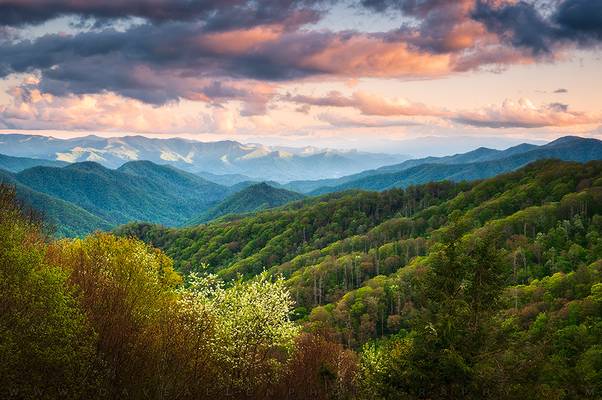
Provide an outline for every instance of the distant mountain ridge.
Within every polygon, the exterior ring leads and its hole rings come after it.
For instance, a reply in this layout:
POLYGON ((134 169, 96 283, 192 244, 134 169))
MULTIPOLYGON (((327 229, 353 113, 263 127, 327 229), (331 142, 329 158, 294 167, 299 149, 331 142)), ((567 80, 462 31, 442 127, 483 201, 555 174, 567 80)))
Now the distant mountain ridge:
POLYGON ((27 157, 68 162, 73 163, 87 161, 97 162, 108 168, 116 168, 129 161, 147 160, 159 164, 167 164, 186 171, 195 173, 200 172, 221 175, 244 175, 256 181, 271 180, 282 182, 298 179, 316 179, 341 176, 402 161, 409 157, 401 155, 375 154, 351 150, 347 151, 315 148, 308 146, 303 148, 281 147, 273 147, 257 144, 244 144, 234 141, 202 142, 178 138, 160 139, 135 136, 104 138, 93 135, 74 139, 59 139, 42 136, 7 134, 0 136, 0 145, 2 152, 12 156, 27 157))
POLYGON ((20 198, 46 214, 50 222, 56 225, 58 234, 70 236, 85 234, 97 229, 107 229, 132 221, 143 221, 170 226, 202 223, 230 214, 242 214, 279 206, 304 197, 301 193, 315 196, 355 189, 377 191, 443 180, 459 181, 484 179, 515 170, 537 160, 549 158, 581 162, 602 159, 602 140, 575 137, 565 137, 541 146, 523 144, 504 150, 481 148, 466 153, 443 157, 430 157, 389 165, 336 179, 309 181, 294 181, 284 185, 274 181, 258 184, 249 176, 237 174, 221 175, 206 172, 197 174, 181 170, 171 165, 160 165, 150 161, 130 161, 115 169, 109 169, 96 162, 84 161, 65 165, 61 162, 8 156, 0 158, 7 168, 11 168, 17 172, 0 169, 0 181, 14 185, 20 198), (32 168, 20 169, 33 164, 32 168))
POLYGON ((282 186, 288 189, 312 195, 328 193, 351 189, 384 190, 395 187, 406 187, 413 184, 418 184, 440 180, 451 180, 456 181, 482 179, 491 177, 501 173, 513 171, 531 162, 541 159, 556 159, 581 162, 602 159, 602 141, 596 139, 567 136, 540 146, 523 144, 503 150, 479 148, 470 152, 444 157, 430 157, 413 160, 408 160, 401 163, 370 170, 336 179, 312 181, 294 181, 282 186))
POLYGON ((305 196, 301 194, 283 189, 273 187, 266 183, 262 182, 248 187, 231 195, 216 206, 188 221, 185 225, 196 225, 220 218, 220 217, 232 214, 241 214, 264 210, 284 205, 290 202, 303 199, 305 196))
POLYGON ((48 160, 44 159, 39 159, 24 157, 17 157, 9 156, 4 154, 0 154, 0 169, 12 172, 19 172, 26 169, 37 166, 47 166, 60 167, 68 165, 68 163, 61 161, 48 160))

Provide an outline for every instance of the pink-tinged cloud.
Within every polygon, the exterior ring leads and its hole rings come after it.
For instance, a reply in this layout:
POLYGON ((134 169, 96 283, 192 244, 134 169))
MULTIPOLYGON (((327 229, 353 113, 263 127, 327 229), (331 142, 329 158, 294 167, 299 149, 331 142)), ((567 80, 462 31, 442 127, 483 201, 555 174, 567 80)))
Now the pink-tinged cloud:
POLYGON ((542 106, 537 106, 527 98, 522 98, 516 101, 506 99, 501 106, 490 106, 477 111, 458 112, 452 119, 463 124, 480 127, 499 128, 529 128, 552 127, 568 127, 581 125, 602 124, 602 115, 598 114, 596 115, 588 113, 569 110, 568 104, 554 103, 542 106))
POLYGON ((174 24, 156 26, 142 25, 121 33, 110 29, 71 35, 48 35, 33 41, 10 42, 0 43, 0 78, 17 73, 39 72, 41 78, 40 87, 42 91, 56 95, 104 93, 108 91, 153 104, 161 104, 180 99, 205 99, 204 85, 210 82, 249 80, 272 82, 314 78, 318 80, 366 77, 420 79, 446 76, 456 72, 517 63, 535 62, 535 58, 523 51, 509 50, 475 28, 473 23, 454 26, 460 31, 452 37, 456 44, 447 43, 435 51, 418 44, 412 33, 394 31, 385 33, 290 31, 282 24, 273 24, 216 32, 206 32, 202 26, 174 24))
POLYGON ((414 103, 400 98, 390 99, 363 91, 357 91, 348 97, 335 90, 322 97, 298 95, 294 96, 289 94, 282 99, 302 105, 310 106, 333 107, 348 107, 358 109, 363 115, 380 116, 445 116, 450 114, 445 110, 433 107, 429 107, 420 103, 414 103))
MULTIPOLYGON (((106 101, 118 115, 136 115, 137 130, 161 123, 145 124, 160 112, 141 104, 151 104, 164 111, 180 101, 204 102, 217 110, 211 123, 219 130, 229 130, 234 117, 227 110, 230 102, 240 103, 240 115, 264 118, 277 103, 281 82, 358 80, 364 77, 388 79, 433 79, 483 69, 499 70, 511 65, 556 61, 576 48, 597 49, 602 41, 602 19, 598 2, 589 0, 561 0, 543 3, 508 0, 353 0, 354 4, 377 14, 397 10, 403 15, 397 28, 378 32, 317 30, 313 25, 336 0, 172 0, 89 1, 79 0, 0 0, 0 79, 21 74, 37 74, 40 80, 22 86, 14 101, 2 109, 5 125, 32 125, 38 117, 39 124, 51 128, 52 123, 81 126, 79 109, 86 103, 106 101), (65 15, 95 23, 69 34, 28 35, 28 27, 65 15), (137 23, 118 28, 115 22, 134 17, 142 18, 137 23)), ((526 101, 508 102, 501 106, 469 111, 455 112, 402 99, 387 99, 362 91, 349 95, 333 92, 324 97, 284 96, 284 101, 297 103, 300 112, 309 113, 311 107, 342 107, 355 109, 364 116, 395 117, 429 117, 476 126, 515 127, 569 126, 595 123, 597 117, 559 106, 525 106, 526 101)), ((107 122, 99 116, 97 120, 101 127, 127 126, 128 122, 107 122)), ((100 111, 105 105, 95 103, 100 111)))
POLYGON ((258 50, 264 46, 279 39, 283 34, 285 27, 281 25, 274 25, 272 26, 261 26, 248 29, 240 29, 223 32, 213 32, 200 35, 197 40, 197 44, 204 50, 223 55, 236 55, 247 54, 258 50))
POLYGON ((338 34, 330 37, 322 48, 317 51, 308 53, 297 60, 298 68, 317 71, 323 74, 351 77, 431 77, 444 75, 451 72, 451 58, 449 54, 433 54, 411 49, 407 43, 388 40, 384 37, 376 35, 350 34, 338 34))
POLYGON ((49 94, 45 94, 36 89, 28 89, 24 87, 15 87, 11 89, 12 101, 9 105, 0 105, 0 127, 11 129, 51 130, 53 129, 66 130, 113 131, 122 132, 156 133, 170 132, 175 133, 183 133, 198 132, 202 126, 200 117, 194 113, 185 113, 173 106, 166 106, 159 108, 148 105, 136 100, 127 99, 111 93, 95 95, 57 97, 49 94))
MULTIPOLYGON (((337 91, 329 93, 324 97, 299 95, 293 96, 289 94, 281 99, 307 107, 343 107, 356 109, 364 115, 371 116, 434 117, 456 122, 466 125, 495 128, 521 128, 566 127, 602 123, 602 115, 570 110, 567 104, 553 103, 542 106, 537 106, 528 99, 522 98, 517 101, 506 100, 499 106, 491 106, 476 110, 462 111, 453 111, 411 102, 404 99, 390 99, 366 92, 358 91, 348 97, 337 91)), ((333 121, 334 116, 328 115, 328 122, 333 121)), ((310 111, 305 108, 299 111, 306 112, 310 111)))

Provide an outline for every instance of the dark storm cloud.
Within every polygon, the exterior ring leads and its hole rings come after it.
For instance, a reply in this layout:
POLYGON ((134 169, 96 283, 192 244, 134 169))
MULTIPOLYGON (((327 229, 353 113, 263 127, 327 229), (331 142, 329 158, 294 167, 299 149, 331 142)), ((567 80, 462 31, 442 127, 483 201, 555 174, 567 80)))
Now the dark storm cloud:
POLYGON ((227 29, 233 26, 244 27, 282 21, 289 18, 292 27, 296 25, 316 21, 319 17, 319 12, 313 8, 320 0, 262 0, 258 1, 248 0, 138 0, 118 1, 96 0, 0 0, 0 25, 11 26, 36 25, 63 16, 73 16, 105 22, 109 20, 137 17, 155 22, 178 21, 204 21, 208 29, 227 29))
POLYGON ((432 10, 450 5, 450 3, 454 3, 456 1, 442 0, 360 0, 361 5, 366 8, 381 12, 393 9, 394 10, 399 10, 405 13, 413 15, 426 13, 432 10))
MULTIPOLYGON (((32 41, 8 42, 0 45, 0 78, 15 73, 39 72, 41 79, 39 86, 43 91, 56 95, 100 93, 106 91, 111 91, 149 103, 161 104, 174 100, 193 97, 199 80, 218 77, 227 78, 246 78, 275 81, 305 76, 316 72, 295 64, 308 53, 325 47, 329 35, 315 34, 311 46, 294 46, 295 38, 291 38, 275 44, 270 48, 252 53, 223 53, 220 43, 202 41, 208 37, 203 27, 199 24, 172 22, 158 25, 146 24, 134 27, 125 32, 108 29, 69 35, 47 35, 32 41)), ((209 87, 203 86, 207 96, 217 96, 217 86, 209 87)))
POLYGON ((487 1, 482 1, 478 0, 472 15, 474 19, 483 23, 489 31, 496 33, 499 37, 517 47, 529 47, 536 53, 545 52, 549 52, 552 40, 555 35, 554 28, 550 26, 548 22, 544 20, 539 12, 533 5, 522 2, 506 5, 498 8, 487 1))
POLYGON ((530 48, 535 54, 552 53, 557 45, 572 43, 582 46, 596 46, 602 39, 602 2, 589 0, 570 0, 560 1, 555 9, 546 18, 534 4, 523 1, 496 6, 492 1, 482 0, 477 0, 472 16, 476 20, 483 23, 489 31, 495 33, 504 41, 516 47, 530 48))
POLYGON ((602 40, 602 2, 595 0, 567 0, 560 4, 553 18, 555 22, 561 26, 563 30, 563 34, 568 37, 585 42, 596 41, 602 40))
POLYGON ((373 12, 400 11, 405 17, 399 28, 390 32, 368 33, 353 31, 336 32, 298 28, 319 19, 325 7, 337 0, 132 0, 128 1, 80 0, 0 0, 0 78, 16 73, 36 73, 40 76, 39 88, 45 92, 59 96, 111 92, 157 105, 180 99, 250 99, 251 112, 260 112, 265 106, 265 93, 257 102, 240 87, 210 85, 214 81, 229 80, 282 81, 314 76, 351 77, 428 77, 475 69, 488 65, 504 65, 534 60, 538 55, 552 53, 559 42, 584 46, 599 43, 602 24, 600 1, 564 0, 544 16, 533 4, 521 2, 499 6, 484 0, 357 0, 357 4, 373 12), (107 24, 104 28, 67 35, 51 34, 32 40, 19 40, 14 37, 14 27, 38 23, 63 15, 109 20, 137 17, 147 20, 122 32, 107 24), (479 40, 487 31, 497 34, 503 44, 491 50, 480 47, 479 40), (513 50, 521 47, 520 54, 513 50))
POLYGON ((391 40, 402 40, 419 49, 435 53, 441 53, 458 51, 470 44, 456 40, 460 34, 466 36, 466 28, 472 21, 467 12, 472 4, 472 0, 458 0, 454 1, 442 0, 360 0, 359 4, 363 7, 377 13, 389 13, 393 11, 399 11, 404 20, 400 20, 400 27, 398 31, 390 35, 391 40), (464 31, 457 31, 460 26, 464 27, 464 31))
POLYGON ((374 12, 386 13, 392 10, 400 11, 403 17, 414 19, 413 23, 401 23, 398 35, 408 42, 419 48, 434 52, 445 52, 462 50, 464 42, 452 39, 463 33, 466 37, 466 28, 471 21, 483 24, 489 32, 496 34, 503 42, 518 48, 529 48, 535 55, 551 54, 557 45, 574 43, 585 47, 597 45, 602 39, 602 2, 597 0, 562 0, 545 3, 532 1, 502 2, 491 0, 458 0, 454 1, 444 0, 359 0, 360 5, 374 12), (458 27, 464 27, 464 32, 458 32, 458 27))

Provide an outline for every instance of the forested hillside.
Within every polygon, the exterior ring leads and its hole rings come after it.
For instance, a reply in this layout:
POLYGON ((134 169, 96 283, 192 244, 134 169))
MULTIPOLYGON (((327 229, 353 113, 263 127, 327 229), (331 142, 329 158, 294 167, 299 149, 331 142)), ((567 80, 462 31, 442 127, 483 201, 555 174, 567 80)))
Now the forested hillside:
POLYGON ((37 212, 43 215, 46 226, 51 229, 54 234, 59 237, 71 237, 84 235, 98 229, 107 230, 114 226, 99 216, 95 215, 76 205, 41 192, 36 191, 18 182, 13 174, 0 170, 0 184, 6 184, 10 185, 15 189, 16 195, 20 200, 25 202, 31 207, 35 208, 37 212))
POLYGON ((353 189, 374 190, 385 190, 398 187, 404 188, 413 185, 443 180, 459 181, 489 178, 502 173, 513 171, 532 162, 542 159, 558 159, 568 161, 585 162, 602 158, 602 141, 596 139, 567 136, 541 146, 523 144, 503 150, 481 148, 465 153, 442 157, 430 157, 408 160, 399 164, 391 165, 335 179, 311 181, 296 181, 285 184, 287 188, 314 195, 353 189))
POLYGON ((248 213, 276 207, 289 203, 293 201, 302 199, 304 196, 298 193, 279 188, 275 188, 264 182, 252 185, 239 191, 228 197, 215 206, 188 221, 185 225, 197 225, 209 221, 214 220, 227 215, 248 213))
POLYGON ((47 215, 56 228, 59 235, 74 236, 90 233, 97 229, 107 229, 131 221, 151 221, 168 225, 178 225, 206 210, 232 193, 233 189, 213 183, 193 174, 168 166, 158 165, 148 161, 137 161, 124 164, 115 171, 93 162, 74 163, 63 167, 52 167, 38 166, 15 173, 0 170, 0 182, 16 185, 19 197, 28 202, 47 215))
POLYGON ((170 229, 148 224, 131 224, 120 228, 116 234, 97 233, 82 239, 52 240, 36 212, 18 202, 13 187, 0 186, 0 398, 303 399, 486 399, 597 399, 602 388, 602 162, 579 163, 540 161, 509 174, 471 183, 443 182, 381 192, 344 192, 296 202, 278 209, 189 228, 170 229))
POLYGON ((123 223, 133 220, 153 220, 160 223, 169 224, 180 224, 200 210, 225 196, 228 192, 227 188, 204 180, 194 175, 165 166, 161 166, 148 162, 138 162, 128 163, 116 170, 111 170, 92 162, 75 163, 63 168, 35 167, 15 174, 17 181, 33 189, 70 202, 98 215, 112 223, 123 223))
POLYGON ((164 250, 175 261, 174 267, 185 275, 191 272, 213 272, 227 281, 240 276, 249 280, 264 270, 273 275, 283 277, 295 301, 294 317, 307 331, 327 337, 357 351, 361 358, 359 390, 366 390, 365 398, 393 398, 404 393, 410 398, 449 398, 450 393, 467 398, 525 398, 584 398, 600 392, 602 353, 602 300, 599 293, 602 288, 602 161, 583 164, 543 160, 512 173, 470 184, 439 183, 375 193, 357 192, 343 193, 310 200, 282 210, 270 211, 232 221, 182 229, 166 229, 142 223, 121 228, 119 234, 137 237, 164 250))
MULTIPOLYGON (((292 201, 302 199, 303 195, 263 183, 255 184, 249 181, 237 182, 229 186, 224 186, 168 165, 159 165, 149 161, 133 161, 124 164, 114 171, 94 162, 73 163, 62 167, 44 166, 43 159, 40 165, 14 173, 0 169, 0 182, 15 186, 18 197, 45 215, 46 223, 52 225, 56 236, 65 237, 83 236, 97 230, 107 230, 131 221, 148 221, 171 226, 197 224, 231 214, 241 214, 280 206, 292 201)), ((227 181, 232 177, 226 176, 227 181)))

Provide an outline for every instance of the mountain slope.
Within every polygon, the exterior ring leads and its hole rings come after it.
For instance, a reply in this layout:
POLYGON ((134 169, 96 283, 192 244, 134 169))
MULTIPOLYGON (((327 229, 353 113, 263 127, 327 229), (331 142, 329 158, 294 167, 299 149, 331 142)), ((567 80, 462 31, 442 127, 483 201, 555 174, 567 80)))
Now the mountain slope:
POLYGON ((207 180, 195 174, 180 170, 168 165, 159 165, 149 161, 132 161, 122 165, 116 171, 152 181, 160 186, 166 191, 171 191, 172 194, 187 198, 195 199, 198 193, 204 193, 207 200, 211 202, 221 200, 230 191, 222 185, 207 180))
POLYGON ((180 224, 209 207, 229 194, 228 188, 212 183, 192 174, 177 170, 168 166, 162 166, 147 162, 138 162, 124 165, 120 170, 110 170, 94 162, 73 163, 64 168, 38 167, 28 169, 14 175, 15 180, 32 189, 72 203, 112 224, 119 224, 134 220, 149 221, 170 225, 180 224))
MULTIPOLYGON (((454 211, 464 218, 467 229, 475 229, 489 221, 494 221, 524 210, 524 216, 507 222, 513 226, 506 234, 519 230, 534 240, 537 236, 538 224, 555 227, 556 221, 543 218, 537 207, 550 204, 561 212, 571 214, 586 212, 591 216, 602 211, 602 160, 583 164, 553 160, 541 160, 515 171, 476 183, 430 183, 405 190, 395 189, 383 192, 347 192, 311 199, 295 207, 264 211, 232 221, 217 221, 204 225, 175 229, 170 229, 144 224, 134 224, 121 227, 118 231, 122 234, 134 235, 163 249, 175 259, 177 267, 185 271, 196 268, 201 263, 206 263, 212 271, 229 278, 241 274, 250 277, 266 268, 289 277, 291 286, 298 287, 300 298, 307 295, 304 305, 311 304, 311 293, 316 290, 312 276, 297 276, 311 270, 316 273, 351 263, 355 266, 356 260, 344 258, 351 254, 359 254, 364 280, 382 273, 392 273, 401 261, 385 260, 390 252, 402 257, 408 262, 411 256, 423 253, 428 243, 425 239, 448 224, 454 211), (583 195, 575 196, 570 193, 584 191, 583 195), (526 218, 530 221, 525 225, 520 218, 526 218), (341 260, 332 261, 333 254, 341 260), (415 242, 416 237, 422 237, 421 242, 415 242)), ((339 286, 333 285, 327 298, 340 298, 344 293, 339 286)), ((334 276, 322 276, 326 286, 334 276)), ((339 269, 337 276, 339 283, 344 274, 339 269)), ((350 287, 361 287, 355 281, 350 287)))
POLYGON ((95 230, 107 230, 111 228, 112 224, 74 204, 54 197, 47 194, 38 192, 18 182, 12 173, 0 170, 0 183, 9 184, 15 186, 17 197, 27 205, 39 211, 43 214, 44 218, 50 225, 56 235, 60 237, 71 237, 84 235, 95 230))
POLYGON ((38 159, 23 157, 14 157, 2 154, 0 154, 0 169, 12 172, 18 172, 32 167, 39 166, 43 166, 60 167, 65 166, 69 163, 53 160, 38 159))
MULTIPOLYGON (((239 276, 250 279, 265 270, 274 275, 282 275, 295 299, 301 317, 312 326, 339 334, 346 345, 359 348, 367 341, 408 329, 424 298, 420 291, 420 282, 428 273, 429 252, 441 250, 440 243, 452 235, 476 246, 487 238, 495 238, 496 248, 502 251, 504 266, 504 284, 508 286, 507 306, 528 327, 545 308, 540 308, 542 297, 535 292, 528 295, 526 285, 547 282, 544 286, 557 294, 556 310, 561 311, 572 298, 564 295, 569 288, 558 282, 573 273, 577 282, 584 282, 591 277, 600 282, 599 261, 602 256, 602 160, 584 164, 554 160, 540 160, 511 173, 472 183, 431 183, 404 190, 397 189, 381 192, 347 192, 308 200, 299 206, 265 211, 231 221, 219 220, 209 224, 177 229, 168 229, 147 224, 133 224, 121 227, 117 233, 136 236, 162 249, 175 260, 175 267, 184 273, 206 269, 226 279, 235 279, 239 276), (534 301, 514 297, 512 285, 534 301), (597 262, 599 266, 590 271, 587 267, 597 262)), ((589 294, 589 288, 580 288, 583 298, 589 294)))
POLYGON ((274 188, 266 183, 260 183, 248 187, 232 195, 225 199, 216 206, 194 218, 187 222, 186 225, 196 225, 219 218, 226 215, 233 214, 242 214, 277 207, 304 198, 301 194, 283 189, 274 188))
POLYGON ((565 137, 542 146, 526 145, 521 145, 502 151, 488 151, 491 149, 478 149, 469 153, 436 159, 430 158, 419 160, 411 160, 397 165, 385 167, 375 170, 337 180, 338 184, 320 187, 309 193, 315 195, 351 189, 384 190, 394 187, 401 187, 433 181, 448 180, 457 181, 482 179, 492 177, 501 173, 513 171, 531 162, 542 159, 556 159, 581 162, 602 159, 602 141, 594 139, 575 137, 565 137), (459 163, 467 160, 471 163, 459 163), (471 162, 479 159, 481 162, 471 162))

